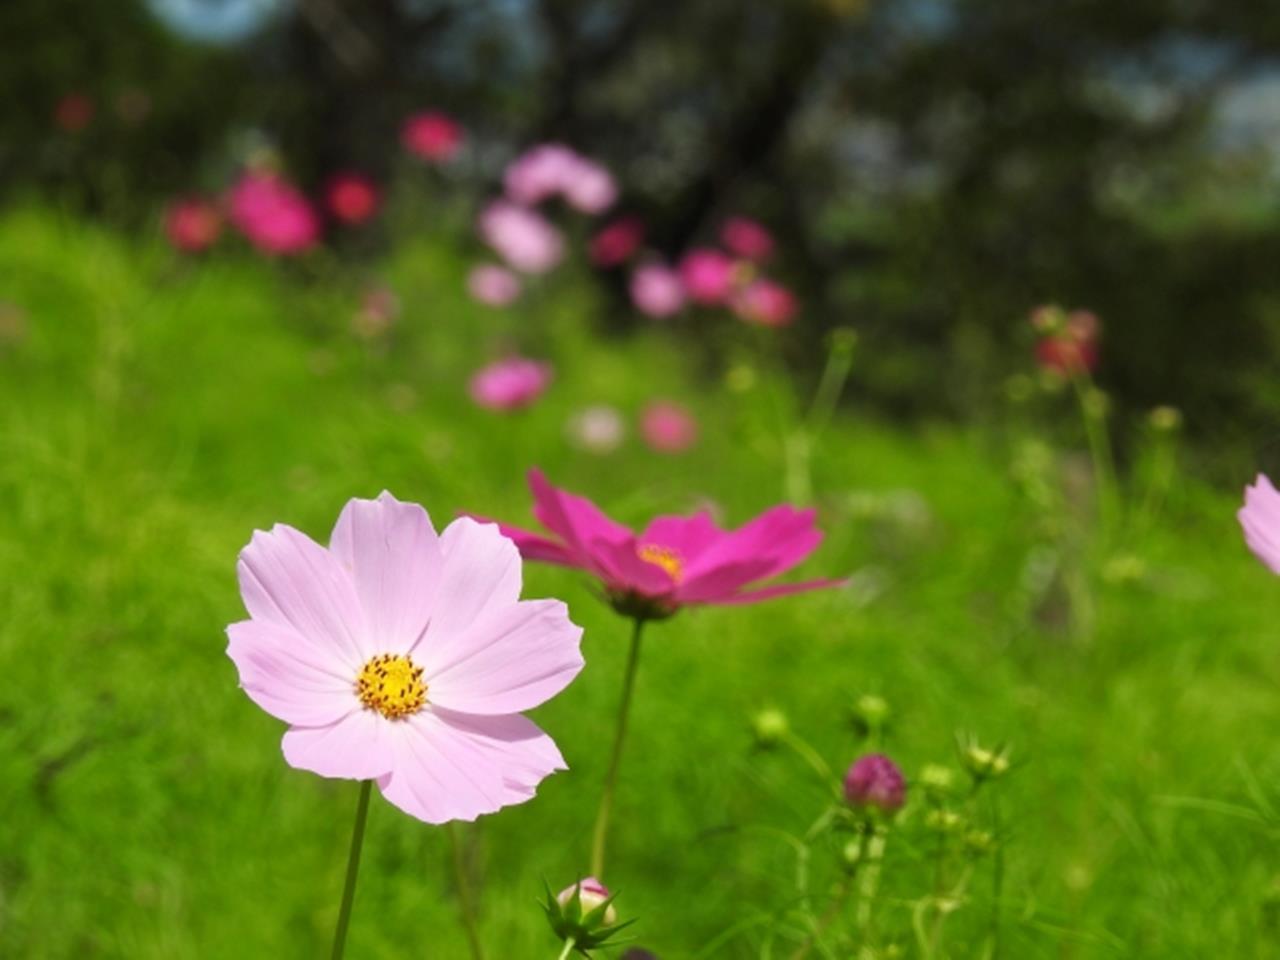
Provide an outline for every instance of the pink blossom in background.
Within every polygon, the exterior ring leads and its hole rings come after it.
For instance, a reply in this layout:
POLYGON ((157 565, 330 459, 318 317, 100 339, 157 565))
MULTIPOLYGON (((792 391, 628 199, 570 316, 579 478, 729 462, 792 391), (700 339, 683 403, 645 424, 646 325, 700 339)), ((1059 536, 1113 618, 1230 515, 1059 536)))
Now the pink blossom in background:
POLYGON ((598 231, 591 239, 589 246, 589 258, 595 265, 603 267, 615 267, 625 262, 638 251, 644 240, 645 231, 643 223, 638 217, 629 216, 616 219, 598 231))
POLYGON ((429 110, 412 114, 404 123, 401 130, 401 143, 408 152, 421 159, 433 163, 445 163, 453 159, 460 149, 464 138, 462 127, 454 119, 440 111, 429 110))
POLYGON ((767 327, 781 327, 791 324, 798 310, 798 303, 793 293, 785 287, 771 280, 760 278, 752 281, 734 295, 732 305, 735 313, 746 322, 767 327))
POLYGON ((568 204, 579 212, 595 215, 602 213, 612 206, 617 199, 618 191, 616 183, 612 175, 602 164, 579 156, 577 166, 563 188, 563 194, 568 204))
POLYGON ((850 805, 859 809, 871 808, 886 813, 894 813, 904 805, 906 798, 906 780, 898 766, 884 754, 868 754, 857 759, 849 768, 843 782, 845 798, 850 805))
POLYGON ((1244 493, 1244 504, 1237 514, 1249 549, 1274 573, 1280 574, 1280 494, 1266 475, 1259 473, 1252 486, 1246 486, 1244 493))
POLYGON ((1100 325, 1097 315, 1088 310, 1075 310, 1065 314, 1060 308, 1049 306, 1032 311, 1031 324, 1044 335, 1035 345, 1036 360, 1041 368, 1067 376, 1094 371, 1099 360, 1098 341, 1100 325))
POLYGON ((63 131, 69 133, 79 133, 89 125, 95 115, 96 109, 94 101, 86 95, 79 93, 68 93, 58 100, 53 111, 54 122, 63 131))
POLYGON ((375 781, 388 802, 428 823, 468 820, 532 798, 541 780, 566 766, 554 742, 522 714, 563 690, 582 668, 581 629, 571 622, 564 604, 556 600, 521 600, 522 572, 518 549, 493 526, 462 517, 438 535, 424 509, 384 493, 377 500, 351 500, 343 509, 326 547, 286 524, 255 533, 238 561, 239 588, 250 618, 228 626, 228 652, 245 693, 266 712, 290 725, 281 743, 287 764, 326 777, 375 781))
POLYGON ((287 255, 306 251, 318 242, 320 234, 319 218, 305 196, 293 186, 274 174, 251 172, 244 174, 231 189, 229 198, 230 220, 254 246, 265 253, 287 255))
POLYGON ((707 510, 688 516, 659 515, 639 534, 609 518, 592 501, 552 486, 538 469, 529 473, 534 515, 550 536, 507 525, 501 527, 527 559, 561 565, 585 571, 600 579, 616 608, 630 615, 650 618, 670 615, 683 605, 746 603, 818 588, 838 585, 841 581, 817 580, 747 588, 794 569, 816 549, 823 537, 814 524, 815 512, 783 505, 771 508, 738 529, 721 529, 707 510))
POLYGON ((655 318, 669 317, 679 312, 685 305, 685 292, 679 273, 665 264, 657 263, 647 263, 639 266, 633 271, 629 286, 630 296, 637 309, 648 316, 655 318))
POLYGON ((498 307, 510 305, 518 298, 521 292, 521 281, 511 270, 494 264, 482 264, 473 268, 468 275, 468 289, 472 297, 479 302, 491 306, 498 307))
POLYGON ((545 363, 519 357, 512 357, 489 364, 474 374, 469 383, 469 392, 475 403, 483 408, 498 411, 510 411, 524 408, 530 405, 542 395, 550 384, 553 376, 551 367, 545 363))
POLYGON ((480 215, 478 226, 483 239, 511 266, 524 273, 537 274, 547 272, 560 262, 564 254, 564 240, 559 231, 547 220, 535 211, 505 200, 495 200, 480 215))
POLYGON ((200 253, 212 246, 221 234, 222 216, 217 206, 206 198, 190 197, 171 202, 164 215, 164 232, 170 244, 177 250, 184 253, 200 253))
POLYGON ((336 174, 328 182, 325 192, 325 205, 333 218, 344 224, 357 225, 369 220, 377 211, 380 201, 379 190, 372 180, 361 173, 348 171, 336 174))
POLYGON ((768 258, 774 250, 774 239, 765 227, 756 221, 743 217, 732 217, 725 221, 721 229, 721 241, 728 250, 735 255, 754 262, 759 262, 768 258))
POLYGON ((625 436, 626 426, 621 414, 614 408, 606 405, 595 405, 584 408, 571 417, 566 428, 569 439, 576 446, 595 454, 607 454, 617 449, 625 436))
POLYGON ((735 270, 733 261, 721 251, 710 248, 696 248, 685 254, 680 263, 679 270, 686 292, 691 300, 702 305, 715 305, 724 303, 732 290, 735 270))
POLYGON ((647 405, 642 411, 640 417, 640 432, 646 443, 657 452, 673 454, 684 452, 693 446, 698 438, 698 428, 696 420, 683 406, 667 401, 656 401, 647 405))
POLYGON ((352 320, 352 329, 355 334, 364 339, 373 340, 387 333, 399 317, 401 310, 400 300, 394 290, 384 285, 366 290, 361 299, 360 305, 352 320))
POLYGON ((516 202, 527 205, 535 205, 562 193, 568 183, 578 171, 581 158, 576 152, 564 144, 546 143, 530 148, 510 163, 504 173, 504 186, 507 196, 516 202))

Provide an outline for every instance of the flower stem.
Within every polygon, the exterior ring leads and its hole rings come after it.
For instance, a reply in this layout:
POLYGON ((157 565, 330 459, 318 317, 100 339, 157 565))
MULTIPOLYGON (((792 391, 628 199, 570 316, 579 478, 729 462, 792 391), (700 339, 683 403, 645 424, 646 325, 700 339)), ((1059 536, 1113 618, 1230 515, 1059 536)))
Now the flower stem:
POLYGON ((634 623, 610 758, 593 832, 591 864, 592 875, 599 877, 603 873, 609 824, 622 750, 625 738, 638 663, 644 619, 636 618, 634 623))
POLYGON ((331 955, 332 960, 342 960, 354 897, 372 786, 372 780, 363 780, 361 784, 350 848, 344 888, 331 955))
POLYGON ((460 910, 468 939, 473 960, 485 960, 479 937, 475 905, 471 898, 469 885, 456 823, 450 822, 447 829, 460 910))
POLYGON ((992 891, 991 942, 990 960, 999 960, 1001 949, 1001 914, 1004 878, 1004 862, 1003 847, 1000 843, 1002 826, 1000 809, 997 791, 993 790, 989 793, 993 830, 997 843, 993 858, 992 891))
POLYGON ((574 948, 576 942, 574 937, 568 937, 565 942, 562 950, 558 956, 557 960, 566 960, 571 954, 574 948))

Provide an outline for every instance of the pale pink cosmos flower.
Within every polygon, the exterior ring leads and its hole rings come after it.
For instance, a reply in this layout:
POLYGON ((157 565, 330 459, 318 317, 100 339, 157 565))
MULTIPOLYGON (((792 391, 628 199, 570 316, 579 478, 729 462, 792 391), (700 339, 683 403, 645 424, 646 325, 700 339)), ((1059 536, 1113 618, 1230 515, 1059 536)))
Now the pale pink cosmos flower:
POLYGON ((184 253, 201 253, 213 245, 221 234, 223 217, 214 202, 198 197, 189 197, 172 202, 165 212, 164 229, 168 241, 175 249, 184 253))
POLYGON ((1273 573, 1280 574, 1280 494, 1266 475, 1259 473, 1252 486, 1246 486, 1244 494, 1244 505, 1237 513, 1248 547, 1273 573))
POLYGON ((238 669, 241 687, 258 706, 290 725, 282 741, 284 757, 291 766, 327 777, 376 781, 385 799, 411 815, 429 823, 466 820, 530 799, 543 778, 566 766, 554 742, 522 714, 560 692, 581 670, 580 629, 569 620, 565 604, 555 600, 520 600, 522 573, 518 549, 494 527, 463 517, 438 534, 421 506, 401 502, 385 492, 376 500, 351 499, 339 517, 326 548, 288 525, 256 532, 238 560, 239 589, 251 618, 228 626, 228 654, 238 669))
POLYGON ((553 373, 549 364, 520 357, 512 357, 491 363, 475 373, 469 382, 469 392, 475 403, 483 408, 499 411, 510 411, 524 408, 530 405, 540 397, 551 383, 553 373))
POLYGON ((601 163, 579 156, 577 165, 563 187, 563 194, 567 203, 579 212, 595 215, 602 213, 611 207, 617 199, 618 189, 612 174, 601 163))
POLYGON ((617 196, 617 186, 612 176, 604 166, 583 156, 568 146, 558 143, 547 143, 534 146, 511 162, 504 173, 504 188, 508 197, 521 204, 532 206, 557 196, 562 197, 570 206, 582 212, 594 214, 601 213, 613 204, 617 196))
POLYGON ((780 327, 790 325, 798 310, 798 303, 794 294, 784 286, 766 278, 761 278, 752 281, 732 297, 732 308, 740 318, 749 323, 767 327, 780 327))
POLYGON ((330 214, 339 222, 350 225, 358 225, 367 221, 376 214, 380 201, 379 190, 374 182, 363 174, 353 171, 343 171, 333 176, 327 184, 325 192, 325 204, 330 214))
POLYGON ((611 222, 597 232, 591 239, 589 246, 589 258, 595 265, 603 267, 614 267, 626 262, 640 247, 643 242, 645 232, 643 223, 638 217, 625 216, 611 222))
POLYGON ((717 305, 725 302, 733 289, 735 269, 733 261, 721 251, 710 248, 698 248, 688 252, 681 260, 679 270, 686 292, 691 300, 702 305, 717 305))
POLYGON ((677 313, 685 306, 685 294, 684 287, 678 272, 662 263, 653 262, 643 264, 635 269, 630 279, 629 290, 632 302, 642 313, 654 318, 667 318, 677 313))
POLYGON ((510 265, 523 273, 540 274, 553 269, 564 256, 564 240, 559 231, 537 212, 505 200, 498 200, 491 203, 480 215, 478 227, 483 239, 510 265))
POLYGON ((737 256, 753 262, 761 262, 770 256, 774 248, 774 240, 769 231, 761 224, 747 217, 730 217, 722 226, 720 236, 722 242, 729 251, 737 256))
POLYGON ((777 505, 736 530, 721 529, 705 509, 691 516, 658 516, 639 534, 610 519, 588 499, 551 486, 540 471, 532 470, 528 476, 534 499, 534 516, 551 533, 550 537, 503 524, 502 531, 513 539, 525 558, 584 570, 601 580, 614 607, 627 614, 644 618, 667 617, 685 604, 743 604, 841 583, 830 579, 778 584, 748 590, 755 583, 786 573, 807 558, 823 539, 814 524, 815 511, 777 505))
POLYGON ((510 269, 493 264, 481 264, 473 268, 468 275, 468 289, 472 297, 479 302, 490 306, 499 307, 510 305, 518 298, 521 292, 521 281, 510 269))
POLYGON ((605 405, 593 405, 580 410, 570 418, 566 428, 569 439, 576 446, 594 454, 607 454, 618 448, 625 436, 626 426, 620 413, 613 407, 605 405))
POLYGON ((255 247, 268 254, 292 254, 302 252, 314 246, 319 238, 320 227, 318 218, 310 203, 296 188, 276 175, 268 173, 248 172, 242 176, 232 188, 229 197, 230 219, 255 247))
POLYGON ((427 162, 441 164, 450 161, 461 148, 464 137, 462 128, 454 119, 440 111, 428 110, 411 115, 404 123, 401 130, 401 143, 408 152, 427 162))
POLYGON ((656 401, 649 404, 641 411, 640 422, 641 436, 654 451, 671 454, 681 453, 689 449, 696 443, 698 436, 697 421, 683 406, 667 401, 656 401))

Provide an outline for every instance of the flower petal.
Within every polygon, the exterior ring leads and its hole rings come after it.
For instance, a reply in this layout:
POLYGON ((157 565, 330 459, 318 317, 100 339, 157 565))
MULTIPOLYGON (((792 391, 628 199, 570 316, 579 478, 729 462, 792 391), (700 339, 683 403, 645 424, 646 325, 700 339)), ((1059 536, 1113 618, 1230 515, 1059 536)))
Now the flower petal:
POLYGON ((475 622, 469 630, 446 648, 420 647, 418 656, 427 677, 429 701, 444 708, 478 714, 510 714, 535 707, 561 691, 579 672, 584 664, 579 648, 582 630, 570 621, 565 604, 556 600, 528 600, 496 611, 475 622))
POLYGON ((294 726, 283 736, 282 749, 285 759, 291 766, 332 778, 355 779, 375 779, 388 773, 396 763, 398 741, 405 736, 405 721, 390 721, 372 710, 356 707, 341 719, 324 727, 294 726))
POLYGON ((674 550, 686 565, 692 564, 700 554, 720 540, 727 533, 716 525, 709 511, 703 510, 689 517, 669 515, 655 517, 638 537, 640 543, 661 546, 674 550))
POLYGON ((720 540, 703 551, 686 569, 682 590, 699 593, 706 592, 705 579, 715 578, 721 590, 730 582, 723 568, 738 568, 738 588, 754 580, 778 575, 792 569, 811 554, 821 542, 822 534, 814 525, 815 510, 798 510, 784 504, 770 509, 738 529, 725 533, 720 540))
POLYGON ((407 813, 431 824, 459 819, 466 820, 530 799, 538 782, 556 769, 564 769, 563 761, 551 740, 530 721, 520 716, 473 717, 433 708, 408 719, 404 736, 398 738, 396 764, 390 773, 377 779, 384 798, 407 813))
POLYGON ((739 593, 721 599, 716 602, 727 604, 740 604, 751 603, 791 594, 819 589, 845 586, 849 581, 842 579, 817 579, 800 582, 777 584, 756 590, 739 593))
POLYGON ((404 653, 411 649, 427 627, 441 568, 441 551, 435 531, 425 510, 417 504, 401 502, 385 490, 376 500, 352 499, 343 509, 330 540, 330 551, 352 578, 368 628, 367 644, 372 653, 404 653))
MULTIPOLYGON (((533 532, 505 524, 498 524, 500 532, 515 543, 524 559, 539 561, 574 567, 580 567, 584 565, 570 550, 563 545, 533 532)), ((478 522, 494 522, 477 517, 478 522)))
POLYGON ((496 524, 481 524, 467 516, 453 520, 440 537, 442 556, 437 598, 426 633, 414 649, 423 651, 423 665, 433 657, 447 663, 454 655, 454 646, 476 621, 494 611, 514 605, 518 600, 522 585, 522 568, 520 554, 514 543, 500 532, 496 524))
POLYGON ((1243 529, 1247 545, 1254 554, 1275 573, 1280 574, 1280 494, 1265 474, 1258 474, 1254 485, 1245 488, 1245 505, 1239 510, 1237 515, 1243 529))
POLYGON ((254 702, 273 716, 292 724, 321 725, 337 721, 359 703, 353 688, 354 676, 335 650, 309 643, 292 628, 261 621, 249 620, 231 624, 227 629, 228 641, 227 654, 237 666, 241 686, 254 702))
POLYGON ((595 557, 591 544, 600 542, 613 543, 634 542, 634 535, 631 530, 609 518, 592 501, 552 486, 541 472, 535 469, 529 472, 529 484, 534 496, 534 515, 547 529, 560 536, 569 550, 589 562, 595 557))
POLYGON ((337 651, 348 666, 358 668, 370 654, 364 651, 365 624, 362 610, 350 577, 330 552, 294 528, 278 524, 269 533, 256 530, 250 542, 241 552, 237 568, 243 601, 253 619, 292 628, 312 645, 337 651))

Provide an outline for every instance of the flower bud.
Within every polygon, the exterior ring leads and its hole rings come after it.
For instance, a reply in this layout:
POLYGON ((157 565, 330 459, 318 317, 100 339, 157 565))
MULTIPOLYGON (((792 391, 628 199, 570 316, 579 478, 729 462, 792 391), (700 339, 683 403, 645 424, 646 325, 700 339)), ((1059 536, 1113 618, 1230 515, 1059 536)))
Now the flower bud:
POLYGON ((774 747, 784 739, 789 733, 789 723, 785 713, 773 707, 759 711, 751 720, 753 734, 758 746, 766 749, 774 747))
POLYGON ((938 833, 947 834, 955 833, 963 827, 964 822, 960 814, 948 809, 939 807, 927 812, 924 823, 927 828, 938 833))
MULTIPOLYGON (((567 907, 573 898, 575 891, 577 891, 583 915, 587 915, 610 899, 610 893, 596 877, 586 877, 574 885, 566 888, 557 895, 556 899, 561 907, 567 907)), ((611 904, 603 914, 602 920, 604 925, 610 925, 617 921, 616 911, 611 904)))
POLYGON ((900 770, 894 762, 882 754, 867 754, 852 763, 844 779, 844 791, 847 802, 856 809, 872 808, 888 814, 894 813, 904 805, 906 794, 906 781, 900 770))
POLYGON ((543 908, 555 937, 562 942, 571 938, 580 953, 584 953, 611 944, 619 933, 634 921, 618 922, 610 893, 596 877, 585 877, 553 897, 548 886, 543 908))
POLYGON ((869 736, 881 732, 886 726, 890 717, 891 711, 889 704, 883 697, 873 694, 864 694, 857 699, 852 708, 852 714, 854 725, 863 736, 869 736))
POLYGON ((1008 772, 1010 764, 1007 746, 1003 746, 993 749, 983 747, 973 737, 962 737, 959 742, 962 763, 974 779, 979 782, 997 778, 1008 772))

